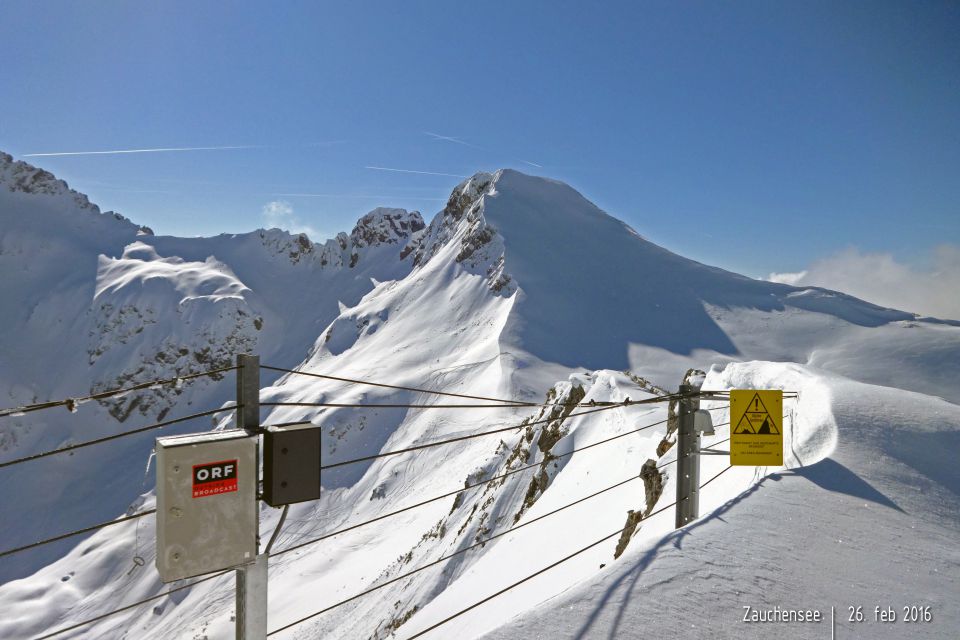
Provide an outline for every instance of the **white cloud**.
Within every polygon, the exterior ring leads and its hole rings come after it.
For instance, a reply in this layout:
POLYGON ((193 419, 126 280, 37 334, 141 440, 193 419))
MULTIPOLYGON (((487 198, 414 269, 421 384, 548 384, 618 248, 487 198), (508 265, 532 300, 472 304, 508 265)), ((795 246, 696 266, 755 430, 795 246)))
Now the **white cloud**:
POLYGON ((846 249, 833 256, 816 261, 806 270, 794 273, 771 273, 768 280, 799 286, 818 286, 841 291, 879 305, 946 319, 960 319, 960 246, 944 244, 933 249, 929 268, 920 268, 899 262, 889 253, 863 253, 855 248, 846 249))
POLYGON ((293 207, 289 202, 282 200, 276 200, 267 203, 262 208, 262 213, 265 224, 268 228, 279 228, 294 233, 304 233, 314 242, 326 237, 310 225, 304 223, 295 215, 293 207))
POLYGON ((793 273, 788 272, 780 273, 771 273, 767 280, 779 283, 791 285, 799 285, 809 272, 805 270, 793 273))

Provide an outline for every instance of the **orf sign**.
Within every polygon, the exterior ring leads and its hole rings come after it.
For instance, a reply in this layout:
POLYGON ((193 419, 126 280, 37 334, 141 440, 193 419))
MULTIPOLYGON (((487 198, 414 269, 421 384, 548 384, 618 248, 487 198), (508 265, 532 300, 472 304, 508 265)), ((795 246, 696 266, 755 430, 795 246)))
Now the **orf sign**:
POLYGON ((193 465, 193 473, 192 490, 193 498, 208 496, 237 491, 238 485, 237 475, 238 459, 193 465))
POLYGON ((240 566, 254 561, 257 554, 257 476, 258 438, 243 430, 158 438, 156 443, 157 477, 157 567, 163 581, 168 582, 240 566))

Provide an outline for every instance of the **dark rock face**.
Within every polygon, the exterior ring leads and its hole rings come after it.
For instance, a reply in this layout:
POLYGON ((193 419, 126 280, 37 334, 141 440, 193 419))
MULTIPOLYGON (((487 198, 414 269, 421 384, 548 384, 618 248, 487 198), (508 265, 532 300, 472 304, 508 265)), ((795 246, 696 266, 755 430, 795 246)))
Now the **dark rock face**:
POLYGON ((493 174, 478 173, 458 186, 452 193, 443 210, 431 223, 425 234, 413 249, 415 266, 423 265, 433 257, 441 247, 455 237, 463 220, 470 227, 462 240, 458 262, 463 262, 472 256, 477 249, 487 243, 494 235, 496 231, 488 231, 482 215, 482 199, 489 189, 494 180, 493 174))
MULTIPOLYGON (((94 214, 101 215, 100 207, 90 202, 87 196, 70 188, 66 182, 58 178, 48 171, 36 167, 26 162, 14 160, 10 154, 0 152, 0 188, 15 193, 20 193, 61 197, 71 201, 77 208, 94 214)), ((132 224, 129 219, 115 212, 106 212, 102 215, 109 216, 120 222, 132 224)), ((153 231, 149 227, 139 226, 138 231, 144 235, 153 235, 153 231)))
POLYGON ((425 228, 425 224, 419 212, 408 212, 402 209, 396 209, 378 208, 362 217, 357 223, 350 235, 350 241, 353 247, 377 246, 384 244, 395 244, 409 239, 411 235, 425 228))
POLYGON ((265 246, 278 253, 286 254, 292 263, 317 264, 321 267, 339 268, 354 268, 365 260, 366 250, 384 246, 401 245, 405 248, 399 252, 402 261, 411 249, 413 240, 426 226, 419 212, 409 212, 403 209, 377 208, 359 219, 350 234, 342 232, 323 243, 313 243, 305 233, 293 234, 277 229, 258 231, 265 246))
MULTIPOLYGON (((66 182, 58 179, 48 171, 34 167, 26 162, 14 161, 11 155, 0 152, 0 183, 10 191, 26 193, 54 195, 71 192, 66 182)), ((87 205, 92 207, 86 197, 74 191, 79 201, 83 201, 87 205)))
POLYGON ((663 476, 657 467, 656 460, 648 459, 641 468, 640 477, 644 482, 646 506, 644 510, 629 510, 623 530, 614 553, 614 559, 618 559, 626 549, 641 520, 650 514, 663 492, 664 481, 663 476))

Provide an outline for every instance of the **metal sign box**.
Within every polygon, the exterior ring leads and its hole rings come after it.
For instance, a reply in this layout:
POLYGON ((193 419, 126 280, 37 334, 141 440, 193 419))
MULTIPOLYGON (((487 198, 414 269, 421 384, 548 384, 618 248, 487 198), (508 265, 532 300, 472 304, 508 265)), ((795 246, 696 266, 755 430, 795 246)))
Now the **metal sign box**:
POLYGON ((243 429, 219 432, 158 438, 156 442, 157 493, 156 538, 157 544, 156 565, 162 580, 168 582, 251 563, 255 560, 258 550, 257 474, 258 438, 243 429))
POLYGON ((730 464, 734 466, 783 466, 783 423, 782 390, 742 390, 736 389, 730 391, 730 464))
POLYGON ((283 428, 269 427, 264 430, 264 451, 263 500, 273 507, 319 499, 321 490, 320 473, 321 459, 321 429, 311 424, 283 428))

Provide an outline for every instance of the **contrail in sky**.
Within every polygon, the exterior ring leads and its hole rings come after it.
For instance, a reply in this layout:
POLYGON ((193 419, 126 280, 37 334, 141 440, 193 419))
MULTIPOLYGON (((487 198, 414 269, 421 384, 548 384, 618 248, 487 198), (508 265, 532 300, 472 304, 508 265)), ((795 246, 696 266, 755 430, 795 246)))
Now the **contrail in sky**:
POLYGON ((392 200, 409 199, 433 201, 445 201, 445 198, 423 197, 402 195, 404 196, 388 195, 356 194, 337 194, 315 193, 275 193, 271 196, 278 197, 300 197, 323 198, 345 198, 378 199, 392 200))
POLYGON ((470 177, 464 175, 444 173, 403 169, 374 166, 366 166, 365 169, 396 172, 405 173, 442 176, 465 178, 470 177))
MULTIPOLYGON (((438 140, 445 141, 469 147, 483 151, 488 151, 487 149, 465 141, 457 137, 441 135, 428 131, 423 131, 422 133, 438 140)), ((537 163, 521 159, 519 161, 530 166, 543 170, 543 166, 537 163)))
POLYGON ((192 151, 219 150, 261 149, 266 147, 258 145, 248 145, 246 146, 225 146, 203 147, 171 148, 126 149, 122 150, 86 151, 60 152, 35 153, 23 154, 23 157, 75 156, 96 155, 130 154, 139 153, 176 152, 192 151))
POLYGON ((423 133, 438 140, 446 141, 482 150, 482 148, 476 145, 467 142, 456 137, 442 135, 434 133, 428 131, 424 131, 423 133))

